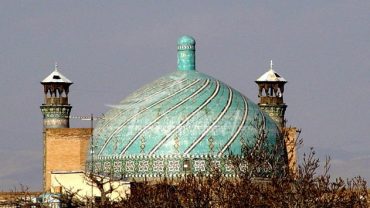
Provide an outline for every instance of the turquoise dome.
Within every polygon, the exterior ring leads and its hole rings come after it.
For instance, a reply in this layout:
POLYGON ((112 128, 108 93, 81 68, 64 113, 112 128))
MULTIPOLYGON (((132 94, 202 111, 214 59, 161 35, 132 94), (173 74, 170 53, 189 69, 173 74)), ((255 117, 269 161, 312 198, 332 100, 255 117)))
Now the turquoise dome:
POLYGON ((178 70, 146 85, 134 92, 118 104, 113 106, 96 125, 94 133, 93 155, 89 156, 88 168, 93 168, 96 172, 105 173, 123 173, 129 177, 154 177, 162 175, 183 175, 187 171, 195 173, 206 171, 207 158, 211 158, 216 163, 220 165, 220 169, 226 174, 233 174, 233 170, 229 168, 225 160, 230 154, 241 155, 243 146, 253 145, 258 137, 258 127, 261 123, 267 135, 267 143, 274 147, 280 140, 280 132, 275 122, 261 111, 259 107, 239 92, 222 82, 207 75, 194 70, 178 70), (90 161, 94 161, 93 167, 90 161))

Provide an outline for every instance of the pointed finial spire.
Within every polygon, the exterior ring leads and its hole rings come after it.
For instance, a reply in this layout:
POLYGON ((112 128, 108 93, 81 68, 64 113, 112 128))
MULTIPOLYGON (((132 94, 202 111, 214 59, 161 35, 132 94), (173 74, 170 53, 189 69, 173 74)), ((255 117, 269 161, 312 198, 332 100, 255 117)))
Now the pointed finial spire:
POLYGON ((55 63, 54 70, 57 71, 58 71, 58 65, 56 61, 55 63))
POLYGON ((274 69, 273 68, 273 62, 274 61, 270 60, 270 70, 274 69))

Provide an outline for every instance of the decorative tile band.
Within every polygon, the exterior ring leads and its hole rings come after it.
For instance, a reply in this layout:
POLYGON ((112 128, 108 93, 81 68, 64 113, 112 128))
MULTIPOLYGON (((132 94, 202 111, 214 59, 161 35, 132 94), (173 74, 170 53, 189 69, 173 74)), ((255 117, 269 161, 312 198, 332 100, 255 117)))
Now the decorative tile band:
POLYGON ((177 48, 179 50, 195 50, 195 46, 193 45, 178 45, 177 48))
MULTIPOLYGON (((183 176, 187 174, 199 174, 208 175, 216 170, 220 171, 223 175, 230 177, 236 177, 238 170, 243 171, 247 169, 245 164, 234 165, 231 161, 233 161, 226 156, 221 157, 210 155, 195 156, 189 157, 184 157, 180 155, 166 156, 155 156, 149 157, 146 155, 134 155, 136 156, 114 157, 102 157, 102 156, 88 160, 86 168, 87 173, 92 170, 96 173, 109 176, 114 175, 119 176, 139 178, 146 177, 162 177, 183 176)), ((262 174, 265 175, 271 172, 271 168, 261 170, 266 174, 262 174)))

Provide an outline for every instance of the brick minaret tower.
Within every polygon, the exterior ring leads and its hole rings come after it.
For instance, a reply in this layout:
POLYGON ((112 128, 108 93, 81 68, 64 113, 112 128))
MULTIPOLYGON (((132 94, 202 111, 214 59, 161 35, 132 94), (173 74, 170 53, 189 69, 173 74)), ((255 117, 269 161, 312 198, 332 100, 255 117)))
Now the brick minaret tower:
POLYGON ((72 106, 69 104, 68 99, 69 87, 72 83, 69 79, 62 75, 58 69, 57 65, 55 65, 55 70, 41 82, 44 88, 44 103, 40 106, 43 116, 43 190, 48 192, 57 187, 52 187, 52 174, 58 172, 66 172, 81 171, 85 170, 85 164, 89 141, 92 130, 91 128, 70 128, 69 120, 72 106))

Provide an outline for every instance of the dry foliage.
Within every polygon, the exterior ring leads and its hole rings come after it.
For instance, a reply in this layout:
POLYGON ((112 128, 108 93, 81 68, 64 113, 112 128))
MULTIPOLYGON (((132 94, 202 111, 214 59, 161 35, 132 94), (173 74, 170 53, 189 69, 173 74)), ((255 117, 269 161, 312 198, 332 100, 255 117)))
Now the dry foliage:
MULTIPOLYGON (((287 158, 279 151, 266 144, 266 134, 261 127, 259 131, 259 138, 255 144, 243 146, 243 156, 230 156, 229 161, 235 168, 236 177, 226 177, 215 167, 209 162, 210 173, 203 175, 195 175, 191 174, 178 178, 162 178, 154 181, 132 182, 131 190, 127 197, 119 200, 111 201, 108 196, 116 189, 112 184, 116 181, 100 175, 87 174, 90 182, 100 190, 101 197, 100 201, 88 199, 82 200, 77 197, 77 193, 70 191, 66 191, 59 197, 62 207, 114 207, 131 208, 135 207, 156 208, 220 208, 255 207, 263 208, 267 207, 296 208, 345 208, 368 207, 368 193, 366 181, 361 177, 345 180, 341 178, 331 179, 329 174, 330 164, 330 158, 325 159, 323 173, 318 173, 320 162, 312 148, 308 153, 303 155, 303 159, 297 170, 293 174, 287 167, 287 158)), ((21 198, 12 204, 24 204, 21 198)), ((277 144, 274 148, 280 148, 283 144, 277 144)))
POLYGON ((158 183, 153 185, 148 182, 141 183, 135 187, 135 191, 127 198, 116 204, 112 204, 112 207, 186 207, 192 208, 221 207, 229 208, 236 207, 286 207, 290 208, 307 207, 316 207, 320 208, 325 207, 368 207, 367 200, 368 196, 366 182, 360 176, 346 181, 340 178, 331 181, 328 172, 329 159, 323 174, 316 174, 316 171, 319 166, 319 160, 314 157, 313 151, 305 155, 303 164, 299 166, 298 173, 294 176, 287 175, 283 177, 274 177, 267 179, 257 179, 248 175, 242 175, 236 178, 226 178, 216 171, 214 175, 204 176, 199 176, 189 175, 184 178, 170 180, 165 178, 158 183))
MULTIPOLYGON (((266 141, 266 133, 261 127, 259 131, 259 138, 253 146, 243 146, 243 157, 235 156, 228 159, 235 168, 237 177, 225 177, 216 167, 208 166, 212 171, 206 175, 195 175, 191 174, 180 178, 163 178, 154 183, 148 181, 132 183, 131 192, 127 197, 117 202, 111 202, 107 201, 102 204, 96 203, 93 207, 140 207, 157 208, 161 207, 211 208, 258 207, 263 208, 267 207, 302 208, 306 207, 315 208, 368 207, 368 192, 366 182, 363 178, 357 177, 347 180, 341 178, 331 179, 329 174, 330 164, 330 157, 325 160, 322 174, 317 173, 321 161, 315 156, 315 152, 312 147, 308 153, 303 155, 303 159, 296 172, 292 173, 287 166, 287 157, 281 154, 278 148, 282 148, 283 143, 275 145, 273 149, 266 141)), ((301 139, 295 142, 302 144, 301 139)))

